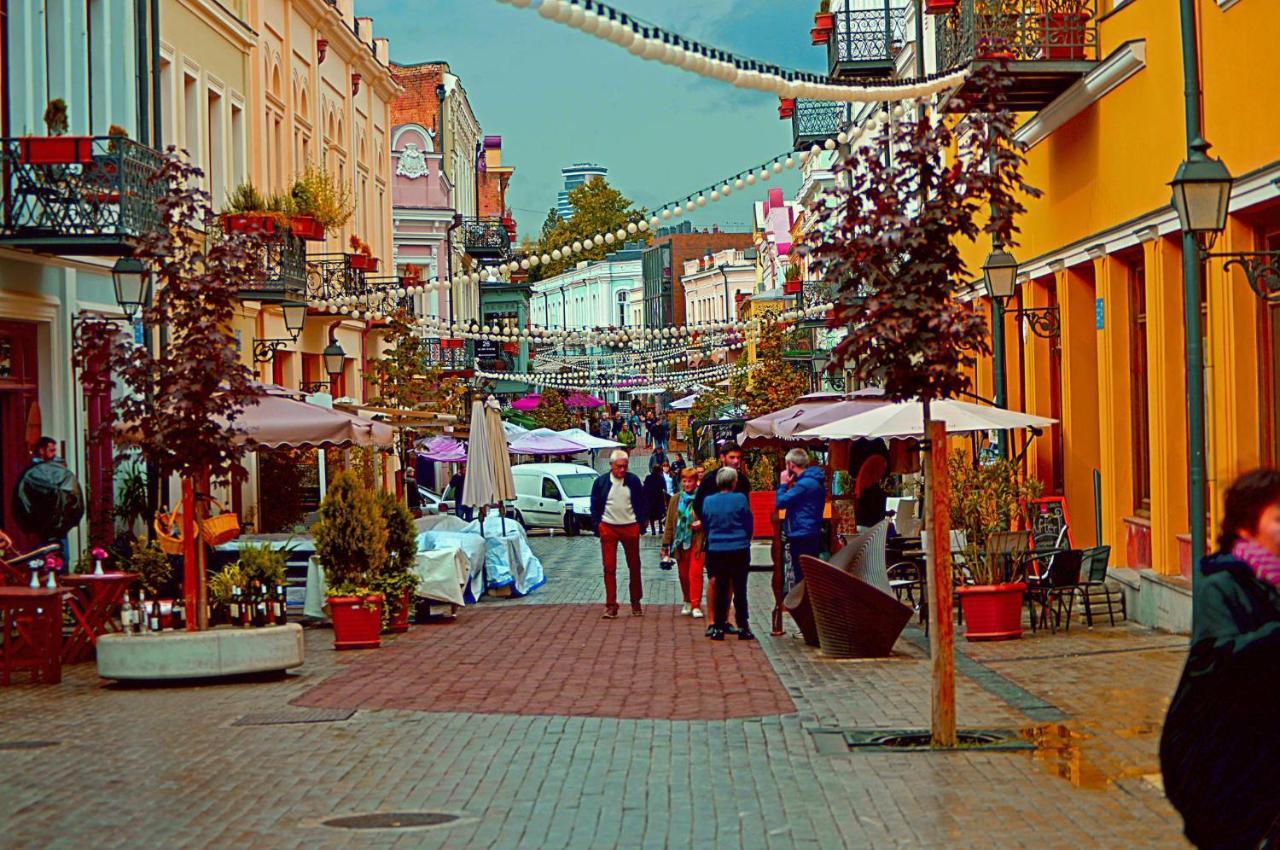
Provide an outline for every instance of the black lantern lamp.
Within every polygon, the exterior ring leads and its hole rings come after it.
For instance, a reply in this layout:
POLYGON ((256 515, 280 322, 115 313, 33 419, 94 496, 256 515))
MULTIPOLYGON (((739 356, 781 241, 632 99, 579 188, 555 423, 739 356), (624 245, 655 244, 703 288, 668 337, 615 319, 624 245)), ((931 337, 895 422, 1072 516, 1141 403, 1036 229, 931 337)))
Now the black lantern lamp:
POLYGON ((120 257, 111 270, 117 302, 127 318, 133 319, 139 310, 151 303, 152 273, 143 261, 135 257, 120 257))
POLYGON ((293 341, 296 342, 304 327, 307 310, 307 304, 303 302, 286 301, 281 304, 285 326, 293 341))
POLYGON ((325 371, 333 378, 343 373, 346 353, 336 338, 332 338, 322 353, 325 371))
POLYGON ((1233 179, 1224 162, 1208 155, 1209 144, 1202 139, 1197 139, 1192 143, 1190 155, 1178 168, 1170 185, 1172 189, 1172 203, 1183 231, 1193 233, 1201 247, 1206 250, 1211 247, 1219 234, 1225 229, 1233 179))
POLYGON ((1019 264, 1012 254, 1000 247, 996 247, 988 256, 983 267, 984 280, 988 296, 1002 304, 1007 303, 1015 294, 1019 264))

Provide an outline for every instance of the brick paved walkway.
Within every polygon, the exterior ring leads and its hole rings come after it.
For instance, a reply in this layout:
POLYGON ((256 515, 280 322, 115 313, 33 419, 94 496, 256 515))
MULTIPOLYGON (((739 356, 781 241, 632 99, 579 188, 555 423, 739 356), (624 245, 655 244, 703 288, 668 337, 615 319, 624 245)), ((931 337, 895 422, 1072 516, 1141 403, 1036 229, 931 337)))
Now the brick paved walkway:
MULTIPOLYGON (((68 669, 63 685, 0 688, 0 848, 411 848, 710 847, 772 848, 891 847, 1184 847, 1178 822, 1154 782, 1159 724, 1183 657, 1181 639, 1125 625, 1034 636, 1006 644, 960 645, 960 722, 967 726, 1048 727, 1050 745, 1040 752, 850 753, 832 745, 840 729, 920 726, 928 718, 928 667, 918 629, 909 629, 890 660, 829 661, 794 636, 715 646, 654 633, 657 627, 690 630, 671 615, 603 624, 585 616, 579 641, 545 641, 546 662, 528 651, 540 628, 578 632, 555 620, 582 605, 599 606, 598 552, 594 538, 533 540, 548 570, 548 584, 523 600, 488 601, 462 612, 456 625, 418 628, 375 652, 335 654, 328 629, 307 630, 307 665, 282 680, 157 689, 103 686, 87 664, 68 669), (521 680, 567 667, 566 682, 582 674, 583 657, 606 625, 643 644, 653 635, 655 672, 665 645, 769 664, 791 702, 759 716, 672 720, 652 703, 640 718, 573 715, 578 694, 522 688, 521 680), (437 810, 462 816, 450 826, 414 830, 345 831, 320 824, 336 814, 437 810), (347 721, 280 725, 233 725, 266 714, 306 719, 308 698, 325 693, 347 693, 360 707, 347 721), (493 713, 464 683, 466 661, 481 658, 489 672, 472 671, 469 681, 510 682, 507 713, 493 713), (11 743, 36 740, 58 742, 46 749, 11 749, 11 743), (418 700, 411 709, 386 707, 395 698, 418 700), (483 632, 492 644, 481 648, 466 638, 483 632), (400 670, 391 677, 365 675, 379 669, 400 670)), ((680 601, 675 575, 646 569, 646 604, 651 608, 680 601)), ((753 616, 763 624, 771 604, 766 575, 752 574, 753 616)), ((724 697, 723 682, 707 676, 697 682, 710 704, 724 697)), ((646 540, 646 563, 657 564, 652 541, 646 540)))

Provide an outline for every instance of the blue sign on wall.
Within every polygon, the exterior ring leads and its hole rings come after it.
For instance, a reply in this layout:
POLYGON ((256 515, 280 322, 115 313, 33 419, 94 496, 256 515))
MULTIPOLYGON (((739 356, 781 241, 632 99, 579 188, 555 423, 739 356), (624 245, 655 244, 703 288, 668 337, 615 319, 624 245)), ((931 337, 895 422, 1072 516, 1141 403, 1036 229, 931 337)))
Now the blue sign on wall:
POLYGON ((145 331, 143 323, 140 317, 134 317, 132 321, 133 340, 135 345, 142 346, 145 344, 145 331))
POLYGON ((1095 301, 1095 308, 1096 330, 1102 330, 1105 328, 1105 320, 1104 299, 1099 297, 1095 301))

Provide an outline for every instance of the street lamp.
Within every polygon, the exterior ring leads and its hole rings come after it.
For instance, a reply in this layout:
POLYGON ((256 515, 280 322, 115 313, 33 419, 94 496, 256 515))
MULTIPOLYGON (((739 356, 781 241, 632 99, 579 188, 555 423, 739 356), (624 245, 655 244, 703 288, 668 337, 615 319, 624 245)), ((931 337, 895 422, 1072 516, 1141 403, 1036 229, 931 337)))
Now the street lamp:
MULTIPOLYGON (((1001 246, 995 246, 983 266, 985 288, 993 304, 995 322, 998 326, 1002 315, 1008 309, 1007 304, 1014 297, 1017 287, 1018 261, 1001 246)), ((1044 339, 1051 339, 1060 336, 1060 314, 1056 307, 1022 307, 1011 310, 1018 320, 1025 320, 1032 333, 1044 339)), ((999 349, 999 354, 1003 354, 1003 336, 999 335, 994 341, 999 349)), ((1002 394, 997 390, 998 405, 1003 406, 1002 394)))
POLYGON ((150 303, 152 279, 151 272, 143 261, 135 257, 120 257, 111 270, 117 302, 127 318, 132 319, 140 309, 150 303))
POLYGON ((346 354, 344 350, 336 339, 331 337, 330 342, 322 352, 322 356, 326 372, 334 379, 343 372, 346 354))
POLYGON ((1015 295, 1018 263, 1011 253, 998 246, 993 248, 983 266, 984 280, 988 296, 994 301, 999 300, 1002 305, 1015 295))
POLYGON ((1170 185, 1172 189, 1172 204, 1177 214, 1183 232, 1194 234, 1202 248, 1208 249, 1225 228, 1233 179, 1222 160, 1208 156, 1209 143, 1198 137, 1190 143, 1188 158, 1180 164, 1170 185))
POLYGON ((281 304, 285 326, 293 341, 296 342, 304 327, 307 310, 307 303, 287 301, 281 304))

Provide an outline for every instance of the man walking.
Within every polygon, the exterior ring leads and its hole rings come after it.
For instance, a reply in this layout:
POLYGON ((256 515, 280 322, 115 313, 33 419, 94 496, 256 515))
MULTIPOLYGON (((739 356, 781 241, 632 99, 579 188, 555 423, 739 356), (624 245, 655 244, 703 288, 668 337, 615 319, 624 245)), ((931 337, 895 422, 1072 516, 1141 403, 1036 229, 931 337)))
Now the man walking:
POLYGON ((640 531, 645 521, 646 514, 641 481, 635 474, 628 471, 629 457, 625 451, 619 449, 613 451, 610 457, 610 470, 597 478, 592 487, 590 501, 592 522, 596 529, 601 542, 604 579, 606 594, 606 609, 602 619, 617 619, 619 608, 617 597, 617 546, 621 542, 627 563, 632 616, 643 616, 641 601, 643 596, 639 544, 640 531))
POLYGON ((14 494, 14 516, 20 528, 46 542, 59 543, 62 559, 65 564, 69 556, 67 534, 83 517, 85 505, 82 490, 75 476, 58 456, 57 442, 52 437, 42 436, 35 444, 31 463, 18 479, 14 494))
POLYGON ((825 480, 821 468, 811 465, 808 452, 800 448, 794 448, 785 455, 786 467, 780 475, 780 482, 776 492, 777 509, 785 509, 786 515, 783 528, 787 542, 791 572, 788 590, 804 578, 799 557, 806 555, 817 556, 823 548, 822 526, 825 501, 825 480))

